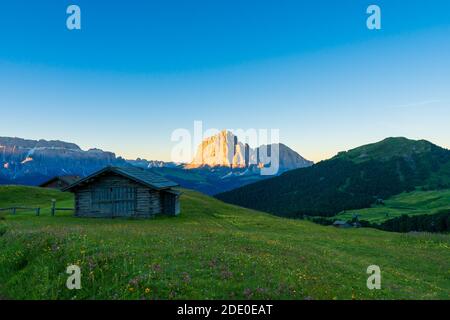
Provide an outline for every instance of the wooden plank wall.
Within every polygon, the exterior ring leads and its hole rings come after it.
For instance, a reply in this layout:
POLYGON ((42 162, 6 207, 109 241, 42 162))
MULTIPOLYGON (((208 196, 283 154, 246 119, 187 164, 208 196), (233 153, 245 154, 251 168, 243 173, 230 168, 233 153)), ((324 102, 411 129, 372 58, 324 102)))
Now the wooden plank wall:
POLYGON ((92 191, 95 189, 108 189, 118 187, 136 188, 136 199, 135 212, 131 212, 129 216, 142 217, 150 217, 162 213, 163 207, 161 196, 161 192, 152 189, 141 185, 124 177, 117 175, 110 174, 102 177, 99 177, 89 184, 76 190, 75 194, 76 208, 76 216, 103 217, 112 217, 112 212, 106 214, 93 209, 92 204, 92 191))

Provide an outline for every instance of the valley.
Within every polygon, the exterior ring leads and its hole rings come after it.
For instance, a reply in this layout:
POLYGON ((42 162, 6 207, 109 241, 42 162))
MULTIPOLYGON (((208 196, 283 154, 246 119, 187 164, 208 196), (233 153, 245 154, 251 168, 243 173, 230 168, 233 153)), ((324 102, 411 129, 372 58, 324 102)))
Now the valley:
MULTIPOLYGON (((289 171, 277 177, 245 186, 215 196, 219 199, 230 203, 286 217, 299 218, 306 216, 313 216, 332 217, 344 211, 359 210, 369 208, 377 202, 384 202, 392 197, 406 192, 410 193, 416 191, 438 191, 450 188, 450 151, 423 140, 411 140, 404 138, 388 138, 379 142, 359 147, 347 152, 342 152, 332 158, 318 163, 313 166, 289 171)), ((448 195, 444 190, 442 202, 450 202, 448 195)))
POLYGON ((330 218, 334 220, 351 220, 357 214, 360 220, 361 220, 379 224, 393 218, 397 218, 403 215, 411 216, 422 215, 426 214, 431 215, 443 212, 450 212, 450 189, 443 189, 445 190, 429 191, 415 191, 407 193, 403 193, 392 197, 386 200, 381 204, 374 205, 369 208, 365 208, 361 209, 342 212, 330 218))

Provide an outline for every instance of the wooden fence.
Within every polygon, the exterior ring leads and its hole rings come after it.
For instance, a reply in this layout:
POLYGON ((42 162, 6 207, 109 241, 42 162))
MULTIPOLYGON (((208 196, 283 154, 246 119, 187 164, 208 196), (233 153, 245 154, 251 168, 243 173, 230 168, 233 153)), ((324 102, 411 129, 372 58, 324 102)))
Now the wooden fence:
MULTIPOLYGON (((41 212, 41 208, 39 207, 33 207, 15 206, 17 207, 0 208, 0 212, 5 211, 11 211, 12 215, 16 215, 18 210, 34 211, 36 215, 36 216, 40 216, 41 212)), ((56 212, 59 211, 74 211, 74 208, 57 208, 56 205, 56 201, 52 199, 50 211, 51 215, 51 216, 55 216, 56 212)))
POLYGON ((56 205, 56 201, 54 200, 52 200, 51 211, 51 216, 54 216, 56 213, 56 211, 74 211, 74 208, 57 208, 56 205))
POLYGON ((18 213, 17 212, 18 210, 22 210, 35 211, 37 217, 38 216, 40 215, 40 210, 42 210, 38 207, 10 207, 8 208, 0 208, 0 211, 12 211, 10 212, 14 215, 18 213))

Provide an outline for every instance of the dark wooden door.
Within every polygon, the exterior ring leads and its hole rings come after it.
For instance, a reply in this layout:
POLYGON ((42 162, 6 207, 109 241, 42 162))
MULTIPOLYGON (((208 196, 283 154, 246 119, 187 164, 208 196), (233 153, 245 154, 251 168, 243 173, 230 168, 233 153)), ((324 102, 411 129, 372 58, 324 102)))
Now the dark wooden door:
POLYGON ((136 207, 136 189, 131 187, 113 187, 111 188, 102 188, 94 189, 92 195, 92 207, 94 211, 99 213, 100 216, 107 216, 116 217, 131 216, 135 213, 136 207))
POLYGON ((118 217, 123 216, 131 216, 135 213, 136 207, 136 189, 129 187, 118 187, 116 188, 112 188, 112 209, 113 215, 118 217))

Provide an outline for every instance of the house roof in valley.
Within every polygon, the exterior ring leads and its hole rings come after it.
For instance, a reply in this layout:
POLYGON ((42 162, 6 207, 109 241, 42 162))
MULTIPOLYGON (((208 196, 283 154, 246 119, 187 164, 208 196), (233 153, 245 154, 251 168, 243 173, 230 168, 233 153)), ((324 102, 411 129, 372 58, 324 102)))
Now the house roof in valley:
POLYGON ((350 225, 345 221, 341 221, 337 220, 333 222, 333 225, 350 225))
POLYGON ((66 176, 56 176, 44 182, 39 185, 41 187, 53 182, 53 181, 60 180, 70 185, 74 183, 80 179, 80 176, 72 175, 68 175, 66 176))
POLYGON ((178 186, 178 184, 163 177, 143 169, 131 166, 121 167, 116 167, 108 166, 78 181, 63 189, 63 191, 68 191, 82 185, 90 183, 92 179, 107 173, 114 173, 122 176, 141 184, 157 190, 161 190, 169 188, 178 186))

